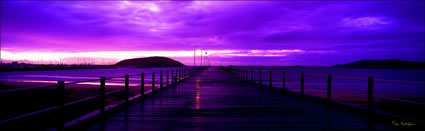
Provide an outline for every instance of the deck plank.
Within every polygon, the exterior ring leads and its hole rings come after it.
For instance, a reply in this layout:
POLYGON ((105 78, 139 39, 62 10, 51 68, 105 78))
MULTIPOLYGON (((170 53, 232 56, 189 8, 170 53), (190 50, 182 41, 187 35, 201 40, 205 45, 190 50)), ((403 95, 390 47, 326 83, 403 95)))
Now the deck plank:
MULTIPOLYGON (((287 96, 281 93, 261 88, 245 83, 239 81, 232 77, 226 72, 220 69, 212 67, 174 87, 168 88, 134 104, 122 111, 108 117, 104 120, 96 123, 87 128, 87 130, 100 130, 113 131, 118 130, 122 131, 131 130, 194 130, 198 131, 203 130, 212 130, 216 131, 225 130, 328 130, 369 130, 366 118, 360 115, 333 107, 308 101, 291 96, 287 96)), ((387 130, 395 128, 389 123, 375 122, 371 128, 387 130)))

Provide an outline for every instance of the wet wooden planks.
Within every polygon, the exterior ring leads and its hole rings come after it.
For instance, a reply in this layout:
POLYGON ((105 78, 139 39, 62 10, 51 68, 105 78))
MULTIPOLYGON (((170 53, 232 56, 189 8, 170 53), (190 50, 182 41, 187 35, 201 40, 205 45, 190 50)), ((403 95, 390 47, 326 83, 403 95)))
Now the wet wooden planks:
MULTIPOLYGON (((171 87, 128 107, 128 108, 90 126, 86 130, 100 130, 113 131, 118 130, 122 131, 131 130, 196 130, 194 131, 209 130, 219 131, 222 130, 264 130, 366 130, 370 128, 365 117, 329 106, 308 101, 291 96, 286 96, 281 93, 253 86, 249 84, 243 83, 233 78, 226 72, 220 69, 212 67, 198 75, 191 78, 175 87, 171 87)), ((395 128, 389 123, 374 122, 371 128, 387 130, 395 128)))

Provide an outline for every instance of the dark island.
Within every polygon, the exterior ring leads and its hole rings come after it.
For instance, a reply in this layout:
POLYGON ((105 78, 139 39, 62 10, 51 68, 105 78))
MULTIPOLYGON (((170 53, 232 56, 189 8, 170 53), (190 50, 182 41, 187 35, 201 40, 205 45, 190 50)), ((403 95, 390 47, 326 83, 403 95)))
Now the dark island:
POLYGON ((338 68, 376 68, 395 69, 425 69, 425 62, 418 62, 406 61, 395 59, 391 59, 393 60, 363 60, 350 63, 341 65, 336 65, 331 67, 338 68))
POLYGON ((145 58, 136 58, 123 60, 117 63, 116 66, 117 67, 133 67, 140 68, 157 67, 184 67, 185 65, 180 62, 177 61, 170 58, 164 57, 147 57, 145 58))

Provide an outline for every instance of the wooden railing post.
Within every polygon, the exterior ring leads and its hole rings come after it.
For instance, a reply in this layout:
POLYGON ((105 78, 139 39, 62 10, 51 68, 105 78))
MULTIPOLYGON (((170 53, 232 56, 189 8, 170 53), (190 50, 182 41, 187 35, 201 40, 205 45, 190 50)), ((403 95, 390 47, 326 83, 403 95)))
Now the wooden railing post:
POLYGON ((243 69, 240 69, 240 80, 243 80, 244 76, 243 71, 243 69))
POLYGON ((231 73, 232 73, 232 76, 236 75, 234 74, 234 70, 231 68, 229 68, 231 73))
POLYGON ((259 82, 261 88, 262 82, 262 71, 260 69, 259 74, 259 82))
POLYGON ((269 71, 269 87, 272 87, 272 71, 269 71))
POLYGON ((247 74, 248 69, 245 69, 243 73, 244 73, 244 80, 248 80, 248 72, 247 74))
POLYGON ((286 87, 286 73, 284 72, 282 72, 282 88, 285 89, 286 87))
POLYGON ((327 87, 327 99, 330 100, 332 99, 331 93, 332 83, 332 77, 329 73, 327 83, 328 84, 327 87))
POLYGON ((242 74, 242 69, 239 69, 239 78, 241 81, 243 77, 242 74))
POLYGON ((304 94, 304 74, 302 71, 301 76, 301 87, 300 89, 301 91, 300 90, 301 94, 304 94))
POLYGON ((243 78, 241 76, 241 69, 237 69, 238 76, 238 80, 239 79, 243 78))
POLYGON ((166 84, 168 87, 169 83, 169 70, 167 70, 166 73, 167 73, 166 78, 166 84))
POLYGON ((176 75, 175 73, 176 77, 175 75, 176 83, 179 79, 178 78, 178 69, 176 69, 176 75))
POLYGON ((249 77, 249 70, 247 68, 245 71, 245 77, 246 75, 245 80, 248 81, 249 80, 248 75, 249 77))
POLYGON ((61 130, 64 128, 64 122, 65 122, 63 118, 64 116, 64 112, 65 96, 65 92, 64 90, 65 86, 65 82, 63 81, 58 81, 57 84, 58 85, 57 88, 58 94, 57 92, 58 96, 58 101, 57 106, 58 104, 58 111, 57 109, 58 113, 57 117, 58 119, 57 127, 60 131, 61 130))
POLYGON ((374 82, 373 77, 369 77, 368 80, 368 111, 371 112, 374 110, 373 101, 373 94, 374 82))
POLYGON ((176 70, 173 69, 174 74, 173 72, 172 74, 173 80, 172 78, 174 85, 176 81, 176 77, 175 73, 176 75, 176 70))
POLYGON ((247 80, 245 81, 249 80, 248 77, 248 69, 245 69, 244 72, 244 80, 247 80))
POLYGON ((163 71, 160 71, 160 88, 164 87, 163 86, 163 71))
POLYGON ((144 94, 144 92, 145 88, 144 90, 145 84, 145 73, 142 73, 141 76, 141 87, 140 92, 142 97, 144 94))
POLYGON ((238 69, 233 69, 234 71, 234 76, 237 77, 238 77, 239 73, 238 75, 238 69))
POLYGON ((155 72, 152 72, 152 91, 155 91, 155 72))
POLYGON ((64 98, 65 98, 64 94, 65 95, 64 91, 65 85, 64 81, 58 81, 57 84, 58 84, 57 88, 58 94, 58 101, 59 99, 58 104, 59 107, 63 107, 64 103, 64 98))
POLYGON ((234 69, 235 74, 236 75, 234 76, 238 78, 239 76, 239 72, 238 74, 239 69, 234 69))
POLYGON ((101 107, 101 111, 104 111, 105 103, 105 77, 100 77, 100 97, 101 107))
MULTIPOLYGON (((129 76, 127 73, 125 76, 125 87, 126 93, 126 97, 129 98, 129 76)), ((127 98, 127 100, 128 100, 128 99, 127 98)))
POLYGON ((251 70, 251 81, 253 81, 253 70, 251 70))
POLYGON ((243 69, 240 69, 240 80, 243 80, 244 78, 244 76, 243 69))
POLYGON ((174 82, 174 70, 171 70, 171 84, 175 83, 174 82))
POLYGON ((240 78, 239 69, 234 69, 235 73, 235 76, 239 79, 240 78))
POLYGON ((241 69, 241 80, 244 80, 245 78, 245 71, 244 70, 246 69, 241 69))

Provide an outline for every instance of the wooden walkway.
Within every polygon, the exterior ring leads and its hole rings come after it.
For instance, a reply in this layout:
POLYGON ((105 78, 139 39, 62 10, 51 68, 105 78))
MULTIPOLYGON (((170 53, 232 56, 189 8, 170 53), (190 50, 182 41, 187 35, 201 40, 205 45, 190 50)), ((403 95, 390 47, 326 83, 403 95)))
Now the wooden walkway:
MULTIPOLYGON (((371 129, 367 123, 367 119, 361 115, 323 104, 315 103, 267 89, 261 88, 245 83, 239 81, 232 77, 229 73, 217 68, 212 67, 174 87, 163 90, 141 101, 131 105, 123 111, 110 115, 105 119, 87 127, 87 130, 125 131, 128 130, 191 130, 199 131, 206 130, 216 131, 225 130, 239 130, 243 131, 250 130, 364 130, 371 129)), ((395 128, 388 122, 374 122, 372 126, 373 129, 387 130, 395 128)))

